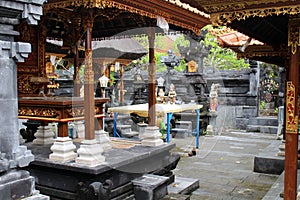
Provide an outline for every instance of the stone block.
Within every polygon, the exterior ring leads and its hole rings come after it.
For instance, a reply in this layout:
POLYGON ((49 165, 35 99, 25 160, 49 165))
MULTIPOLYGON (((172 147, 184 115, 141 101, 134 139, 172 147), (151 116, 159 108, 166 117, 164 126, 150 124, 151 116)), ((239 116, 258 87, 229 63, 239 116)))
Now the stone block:
POLYGON ((176 123, 176 128, 187 129, 187 131, 192 132, 192 121, 179 121, 177 122, 176 123))
POLYGON ((168 193, 171 194, 191 194, 191 193, 199 188, 199 181, 198 179, 190 178, 181 177, 175 176, 175 180, 173 184, 168 185, 168 193))
POLYGON ((162 199, 166 194, 167 196, 167 185, 168 179, 167 177, 150 174, 146 174, 132 181, 135 197, 136 199, 147 200, 157 200, 162 199))
POLYGON ((242 106, 239 106, 235 107, 235 114, 237 118, 242 118, 243 116, 243 107, 242 106))
POLYGON ((30 176, 28 172, 24 170, 14 170, 9 172, 8 172, 1 175, 0 184, 0 199, 6 200, 13 199, 19 199, 30 196, 32 195, 34 186, 34 177, 30 176))
POLYGON ((138 123, 137 125, 137 129, 139 133, 141 133, 145 132, 145 128, 149 125, 145 123, 138 123))
POLYGON ((186 129, 177 128, 173 128, 171 131, 173 137, 180 138, 186 138, 188 135, 188 130, 186 129))
POLYGON ((237 118, 236 121, 236 128, 241 129, 246 129, 249 122, 249 119, 245 118, 237 118))
POLYGON ((117 129, 118 127, 120 129, 122 134, 124 133, 128 133, 131 132, 131 125, 117 125, 117 129))

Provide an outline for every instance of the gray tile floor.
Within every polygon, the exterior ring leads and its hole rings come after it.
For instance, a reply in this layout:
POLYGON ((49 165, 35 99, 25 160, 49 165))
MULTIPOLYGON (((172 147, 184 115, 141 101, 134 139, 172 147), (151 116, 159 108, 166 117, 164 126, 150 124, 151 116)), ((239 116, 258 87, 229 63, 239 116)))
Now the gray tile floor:
POLYGON ((172 138, 170 141, 176 143, 176 148, 172 150, 181 153, 181 160, 174 171, 175 175, 190 178, 198 178, 200 183, 200 188, 193 192, 191 196, 191 200, 214 199, 219 199, 254 200, 262 199, 266 194, 270 188, 277 179, 279 175, 272 175, 253 172, 253 168, 254 156, 261 152, 276 139, 276 135, 272 134, 258 133, 249 133, 244 131, 230 130, 226 130, 216 136, 210 137, 200 136, 200 145, 196 156, 188 157, 187 152, 191 150, 195 145, 195 137, 188 137, 184 139, 180 138, 172 138))

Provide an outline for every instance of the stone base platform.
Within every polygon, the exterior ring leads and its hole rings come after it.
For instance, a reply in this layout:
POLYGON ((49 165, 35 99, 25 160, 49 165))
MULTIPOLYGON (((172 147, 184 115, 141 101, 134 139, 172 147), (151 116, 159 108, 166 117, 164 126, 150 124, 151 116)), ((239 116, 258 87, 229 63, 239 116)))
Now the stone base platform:
MULTIPOLYGON (((154 147, 147 147, 140 145, 136 145, 132 147, 124 149, 118 149, 114 148, 104 153, 105 159, 105 163, 94 167, 89 167, 73 162, 62 163, 48 159, 50 152, 50 145, 38 146, 27 143, 28 147, 35 156, 35 160, 26 168, 36 180, 36 187, 41 193, 49 196, 53 199, 113 199, 115 200, 132 199, 134 193, 132 181, 146 174, 153 174, 167 177, 171 179, 174 178, 173 174, 171 170, 175 169, 180 158, 179 154, 171 154, 170 150, 175 147, 175 144, 165 144, 154 147)), ((74 142, 78 150, 80 143, 74 142)))
MULTIPOLYGON (((256 172, 260 173, 273 174, 280 175, 284 170, 284 157, 280 156, 276 156, 279 150, 279 146, 283 143, 279 140, 275 140, 258 155, 254 157, 254 166, 253 171, 256 172)), ((300 161, 298 159, 298 170, 300 166, 300 161)))
POLYGON ((173 183, 168 185, 168 190, 169 194, 182 194, 186 195, 191 194, 191 193, 199 188, 199 180, 197 179, 181 177, 175 176, 175 179, 173 183))

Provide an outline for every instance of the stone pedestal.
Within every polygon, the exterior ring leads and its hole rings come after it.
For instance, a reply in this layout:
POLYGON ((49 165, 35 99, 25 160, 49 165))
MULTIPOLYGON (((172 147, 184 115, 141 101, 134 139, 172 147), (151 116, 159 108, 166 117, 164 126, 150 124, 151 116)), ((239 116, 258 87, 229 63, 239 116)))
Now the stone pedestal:
POLYGON ((149 127, 145 128, 145 132, 142 134, 140 134, 140 136, 142 139, 142 145, 147 146, 158 146, 163 144, 163 140, 161 138, 161 133, 159 132, 159 128, 155 126, 147 126, 149 127))
POLYGON ((142 139, 140 136, 140 135, 144 133, 146 128, 148 125, 149 124, 143 123, 138 123, 137 126, 138 134, 139 132, 139 138, 142 139))
POLYGON ((76 148, 72 141, 69 137, 58 137, 50 149, 53 153, 49 155, 49 159, 52 160, 62 162, 67 162, 75 160, 75 159, 77 156, 77 155, 74 151, 76 148))
POLYGON ((33 144, 41 145, 50 144, 54 143, 54 137, 55 133, 53 132, 49 126, 39 126, 36 133, 33 135, 37 138, 33 140, 33 144))
POLYGON ((108 132, 107 132, 103 130, 96 130, 95 133, 95 139, 99 142, 101 146, 104 151, 108 151, 108 150, 112 149, 112 147, 110 143, 110 140, 108 136, 108 132))
MULTIPOLYGON (((209 112, 208 117, 209 115, 209 124, 207 128, 208 131, 211 131, 212 128, 212 134, 210 135, 217 135, 216 124, 217 113, 214 111, 213 112, 209 112), (210 126, 212 127, 209 127, 210 126)), ((208 136, 210 134, 209 132, 208 136)))
POLYGON ((91 167, 99 165, 104 163, 105 161, 105 157, 102 155, 103 151, 102 147, 96 139, 92 140, 83 140, 81 143, 80 147, 77 151, 79 157, 76 158, 76 163, 86 165, 91 167))
POLYGON ((84 122, 82 121, 77 121, 75 122, 74 123, 74 127, 77 133, 77 137, 83 139, 84 139, 85 135, 85 131, 84 122))
POLYGON ((207 130, 207 134, 204 136, 213 136, 214 134, 213 128, 212 125, 208 125, 207 128, 206 132, 207 130))
POLYGON ((284 157, 285 155, 285 140, 282 140, 282 144, 280 144, 278 154, 277 152, 277 156, 281 156, 284 157))

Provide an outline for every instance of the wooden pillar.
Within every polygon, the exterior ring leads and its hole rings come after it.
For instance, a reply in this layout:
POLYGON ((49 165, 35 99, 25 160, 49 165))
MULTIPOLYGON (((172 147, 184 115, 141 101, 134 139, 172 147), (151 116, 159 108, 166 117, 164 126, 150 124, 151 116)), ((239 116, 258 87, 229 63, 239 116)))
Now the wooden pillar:
POLYGON ((74 83, 74 95, 75 97, 79 97, 80 95, 80 77, 79 72, 80 68, 79 63, 79 56, 78 45, 78 41, 75 46, 75 50, 74 67, 74 75, 73 79, 74 83))
POLYGON ((298 18, 294 18, 289 20, 289 46, 291 46, 291 57, 289 71, 289 79, 286 85, 286 119, 285 123, 286 127, 285 137, 286 141, 285 154, 285 158, 284 191, 284 199, 291 200, 296 200, 297 190, 297 167, 298 161, 297 157, 298 153, 298 95, 299 69, 299 52, 300 52, 298 40, 299 40, 299 24, 300 20, 298 18))
POLYGON ((119 99, 120 106, 121 104, 123 107, 124 103, 124 92, 125 94, 124 87, 124 82, 123 77, 124 73, 123 69, 124 69, 122 64, 120 64, 120 83, 119 92, 120 90, 119 97, 120 101, 119 99))
MULTIPOLYGON (((38 34, 38 54, 39 54, 38 58, 38 62, 39 74, 40 77, 47 77, 46 72, 45 57, 46 45, 46 41, 47 29, 45 25, 39 25, 38 34)), ((45 24, 44 22, 44 18, 42 18, 41 23, 41 24, 45 24)), ((44 92, 46 92, 45 89, 47 86, 44 87, 44 92)))
POLYGON ((149 39, 149 57, 148 76, 148 111, 148 125, 151 126, 156 126, 156 114, 155 116, 156 111, 155 107, 156 101, 155 93, 156 83, 156 68, 154 51, 155 33, 154 28, 150 27, 152 28, 149 28, 148 41, 149 39))
POLYGON ((72 45, 74 45, 75 46, 74 51, 75 56, 74 59, 74 74, 73 78, 74 86, 74 95, 75 97, 79 97, 80 95, 80 77, 79 72, 80 68, 79 53, 79 49, 81 37, 82 22, 82 18, 81 17, 77 17, 71 20, 72 21, 70 29, 71 29, 73 33, 70 37, 72 37, 72 45))
POLYGON ((84 82, 84 107, 85 111, 84 115, 85 123, 85 139, 89 140, 94 139, 95 139, 95 135, 94 130, 95 132, 94 114, 95 110, 94 93, 94 74, 92 66, 92 35, 93 19, 91 15, 91 13, 89 13, 85 23, 86 25, 86 35, 85 56, 85 61, 84 82))

